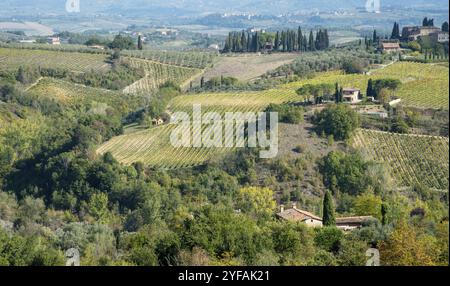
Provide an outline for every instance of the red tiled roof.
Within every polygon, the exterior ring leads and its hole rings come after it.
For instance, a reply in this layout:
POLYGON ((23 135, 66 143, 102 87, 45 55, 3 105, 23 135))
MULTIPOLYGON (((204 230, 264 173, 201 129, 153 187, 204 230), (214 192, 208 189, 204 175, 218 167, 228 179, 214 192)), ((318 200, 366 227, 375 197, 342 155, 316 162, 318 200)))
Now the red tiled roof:
POLYGON ((400 47, 398 43, 382 43, 382 47, 385 49, 399 49, 400 47))
POLYGON ((343 88, 344 93, 345 92, 348 91, 349 92, 353 92, 357 91, 360 92, 361 90, 357 88, 343 88))
POLYGON ((307 219, 312 219, 310 218, 321 221, 323 220, 319 217, 311 213, 306 211, 293 208, 291 208, 277 214, 280 217, 286 220, 295 221, 303 221, 307 219))
POLYGON ((372 216, 355 216, 351 217, 346 217, 336 218, 336 223, 337 225, 342 224, 357 223, 361 223, 374 219, 372 216))

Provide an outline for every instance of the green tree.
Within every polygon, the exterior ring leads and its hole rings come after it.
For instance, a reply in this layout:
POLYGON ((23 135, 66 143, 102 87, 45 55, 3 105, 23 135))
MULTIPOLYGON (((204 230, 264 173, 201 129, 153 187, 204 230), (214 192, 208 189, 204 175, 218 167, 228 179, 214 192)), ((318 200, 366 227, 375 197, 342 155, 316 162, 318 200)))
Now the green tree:
POLYGON ((327 226, 329 227, 324 227, 316 230, 316 234, 314 238, 315 245, 319 248, 320 248, 326 251, 334 253, 337 253, 341 247, 341 243, 344 236, 343 232, 339 229, 333 226, 327 226))
POLYGON ((319 162, 319 169, 323 176, 325 186, 334 191, 340 190, 341 191, 350 194, 355 195, 365 190, 370 183, 367 174, 369 164, 362 159, 361 155, 354 153, 347 154, 340 151, 332 151, 319 162))
POLYGON ((435 260, 438 256, 439 250, 433 238, 428 235, 422 235, 412 226, 403 221, 398 224, 386 241, 381 242, 379 247, 380 249, 381 263, 386 266, 432 266, 437 264, 435 260))
POLYGON ((373 192, 368 191, 356 197, 353 210, 356 215, 363 216, 372 216, 380 221, 382 218, 382 212, 381 214, 382 206, 382 200, 380 196, 376 196, 373 192))
POLYGON ((97 222, 102 223, 102 224, 107 223, 109 217, 108 204, 108 197, 106 194, 102 193, 97 193, 99 194, 93 194, 90 199, 88 205, 88 209, 89 213, 97 222))
POLYGON ((109 48, 112 49, 125 50, 129 50, 136 49, 136 45, 134 40, 131 37, 127 36, 117 35, 114 39, 109 45, 109 48))
POLYGON ((352 108, 347 105, 343 104, 333 104, 328 106, 320 112, 315 119, 317 130, 320 135, 323 131, 327 135, 333 135, 335 139, 340 140, 345 140, 350 138, 353 133, 360 125, 360 120, 359 116, 352 108))
POLYGON ((273 191, 267 188, 247 187, 240 189, 239 193, 237 206, 243 211, 247 213, 253 214, 256 218, 267 218, 271 216, 274 212, 276 207, 273 191))
POLYGON ((138 50, 142 50, 143 48, 143 44, 142 37, 140 34, 138 37, 138 46, 137 44, 138 50))
POLYGON ((327 190, 325 193, 323 201, 323 225, 328 226, 332 226, 336 224, 335 215, 335 211, 334 207, 333 198, 331 192, 327 190))
POLYGON ((441 28, 443 32, 449 32, 449 24, 446 20, 442 25, 442 28, 441 28))

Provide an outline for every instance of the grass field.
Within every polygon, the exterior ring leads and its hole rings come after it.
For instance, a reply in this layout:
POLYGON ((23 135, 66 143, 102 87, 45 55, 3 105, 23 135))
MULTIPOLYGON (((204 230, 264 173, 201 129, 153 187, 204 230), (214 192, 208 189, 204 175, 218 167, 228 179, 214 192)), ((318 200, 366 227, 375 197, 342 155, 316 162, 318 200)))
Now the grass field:
POLYGON ((106 71, 110 69, 110 64, 106 63, 108 55, 102 54, 96 54, 72 52, 65 52, 45 50, 17 49, 0 48, 0 70, 16 70, 21 66, 30 66, 46 68, 56 68, 67 69, 74 72, 86 72, 94 70, 100 72, 106 71))
MULTIPOLYGON (((189 167, 199 165, 212 158, 233 150, 229 148, 184 148, 186 147, 174 148, 170 142, 170 137, 171 131, 178 126, 169 124, 113 138, 98 148, 97 153, 102 154, 110 151, 116 159, 125 164, 129 164, 139 161, 151 166, 169 169, 176 168, 189 167)), ((170 102, 169 106, 170 112, 180 111, 184 111, 188 112, 192 111, 192 104, 202 104, 202 112, 216 111, 221 114, 225 112, 255 112, 262 111, 269 103, 281 103, 297 99, 296 93, 274 90, 262 91, 264 92, 228 93, 221 93, 190 95, 186 95, 177 97, 170 102)))
POLYGON ((299 56, 298 54, 281 53, 277 54, 263 55, 253 54, 248 54, 233 56, 221 56, 213 67, 207 70, 204 75, 205 79, 209 79, 213 77, 224 76, 229 76, 237 78, 242 81, 252 80, 259 77, 268 71, 289 63, 299 56))
POLYGON ((419 135, 407 135, 368 130, 360 129, 354 137, 353 142, 354 147, 363 151, 369 158, 378 162, 387 163, 390 169, 392 175, 399 187, 408 187, 420 184, 430 188, 442 190, 448 190, 449 184, 449 139, 445 137, 435 137, 419 135))
POLYGON ((281 88, 292 89, 296 89, 307 83, 313 84, 324 83, 334 83, 338 82, 341 86, 348 87, 356 87, 361 89, 364 94, 366 92, 368 79, 392 78, 399 79, 402 83, 401 87, 394 93, 402 99, 404 105, 418 108, 449 109, 449 68, 443 65, 435 64, 428 64, 405 62, 398 62, 383 69, 373 71, 370 75, 354 74, 347 75, 340 72, 334 72, 322 73, 312 79, 303 80, 281 86, 281 88))

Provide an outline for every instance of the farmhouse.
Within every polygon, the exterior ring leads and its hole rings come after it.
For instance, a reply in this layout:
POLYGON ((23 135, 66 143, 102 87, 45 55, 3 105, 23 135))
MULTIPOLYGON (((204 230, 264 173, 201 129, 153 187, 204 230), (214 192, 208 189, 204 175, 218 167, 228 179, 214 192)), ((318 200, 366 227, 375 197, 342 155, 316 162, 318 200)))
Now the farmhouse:
POLYGON ((382 52, 387 53, 396 53, 400 51, 400 46, 398 42, 382 42, 380 46, 382 52))
POLYGON ((47 39, 47 43, 51 45, 59 45, 61 44, 60 39, 59 37, 48 37, 47 39))
MULTIPOLYGON (((276 214, 278 218, 289 221, 296 222, 300 222, 304 223, 308 226, 313 227, 323 227, 322 218, 321 218, 309 212, 302 210, 298 209, 294 203, 292 207, 293 208, 285 210, 283 205, 280 206, 280 212, 276 214)), ((336 218, 336 227, 344 231, 350 231, 355 229, 360 228, 365 224, 370 221, 375 220, 372 216, 354 216, 350 217, 346 217, 336 218)))
POLYGON ((298 222, 302 222, 306 224, 307 226, 316 227, 321 227, 322 225, 322 218, 319 217, 309 212, 303 210, 297 209, 296 205, 294 203, 291 209, 289 209, 285 210, 283 205, 281 206, 280 211, 277 215, 280 218, 284 220, 298 222))
POLYGON ((360 102, 360 99, 359 99, 361 92, 361 90, 356 88, 344 88, 343 91, 343 100, 345 103, 349 103, 354 104, 360 102))
POLYGON ((440 32, 440 28, 432 26, 407 26, 402 29, 402 38, 405 40, 411 41, 415 41, 419 39, 421 37, 428 36, 431 34, 438 33, 440 32))

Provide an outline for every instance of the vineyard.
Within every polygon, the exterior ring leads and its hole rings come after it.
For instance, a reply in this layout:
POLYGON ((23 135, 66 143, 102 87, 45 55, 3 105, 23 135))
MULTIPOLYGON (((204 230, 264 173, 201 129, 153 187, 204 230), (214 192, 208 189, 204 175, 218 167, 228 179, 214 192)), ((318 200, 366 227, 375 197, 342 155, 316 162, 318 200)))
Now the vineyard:
POLYGON ((407 135, 360 129, 354 136, 353 143, 354 147, 360 149, 372 159, 378 162, 386 162, 390 168, 391 173, 399 187, 405 187, 420 184, 430 188, 442 190, 448 190, 449 184, 449 139, 444 137, 435 137, 420 135, 407 135))
POLYGON ((131 95, 124 95, 119 92, 107 90, 88 87, 61 80, 47 78, 43 78, 35 85, 28 90, 29 93, 38 97, 46 97, 54 100, 64 106, 78 106, 81 104, 88 106, 94 111, 95 107, 103 109, 103 110, 108 107, 121 108, 120 112, 129 111, 139 105, 140 97, 131 95))
POLYGON ((150 93, 158 88, 167 81, 171 81, 182 86, 198 75, 202 72, 200 69, 196 69, 164 64, 151 61, 132 58, 128 58, 132 67, 138 68, 142 68, 145 70, 146 76, 138 81, 125 88, 123 93, 134 93, 138 94, 145 93, 150 93))
POLYGON ((192 68, 202 69, 212 66, 217 56, 217 53, 211 52, 194 52, 196 51, 188 52, 166 51, 150 50, 127 50, 122 52, 122 54, 127 56, 149 60, 165 64, 173 65, 192 68))
POLYGON ((399 62, 382 69, 373 71, 371 75, 353 74, 344 74, 341 72, 331 72, 321 73, 313 78, 287 84, 280 87, 287 89, 295 89, 307 84, 332 83, 338 83, 344 87, 356 87, 361 89, 364 94, 366 90, 369 77, 373 79, 390 78, 399 79, 402 83, 401 87, 394 93, 403 100, 403 105, 421 108, 445 109, 449 110, 449 68, 443 65, 414 63, 408 62, 399 62))
POLYGON ((21 66, 32 66, 46 68, 53 68, 66 69, 75 72, 86 72, 94 70, 100 72, 106 71, 110 69, 110 66, 107 62, 107 55, 103 54, 84 53, 74 52, 51 51, 47 50, 16 49, 0 48, 0 71, 6 71, 16 70, 21 66))
MULTIPOLYGON (((200 148, 172 147, 170 140, 170 136, 171 132, 177 125, 170 124, 113 138, 98 148, 97 153, 102 154, 110 151, 116 159, 125 164, 129 164, 140 161, 147 165, 168 169, 188 167, 199 165, 210 159, 233 150, 228 148, 208 148, 204 147, 200 148)), ((222 93, 190 95, 180 96, 173 99, 169 106, 171 112, 182 111, 190 113, 192 110, 192 104, 202 104, 202 112, 214 111, 222 114, 225 112, 253 112, 262 111, 269 103, 279 103, 291 101, 296 98, 295 92, 285 92, 277 90, 268 90, 261 92, 237 93, 236 94, 222 93)), ((223 138, 225 142, 231 138, 223 138)))

